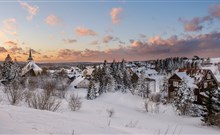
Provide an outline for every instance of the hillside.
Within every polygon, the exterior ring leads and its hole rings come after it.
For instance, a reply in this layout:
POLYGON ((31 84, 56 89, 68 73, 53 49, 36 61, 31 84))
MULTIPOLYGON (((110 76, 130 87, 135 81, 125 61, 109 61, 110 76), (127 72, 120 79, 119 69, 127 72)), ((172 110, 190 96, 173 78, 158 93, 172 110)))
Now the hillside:
POLYGON ((199 118, 185 117, 176 115, 170 105, 161 105, 159 113, 145 112, 143 106, 143 101, 140 97, 134 96, 128 93, 124 94, 116 92, 117 93, 110 93, 104 94, 95 100, 85 100, 86 90, 84 89, 75 89, 71 87, 68 92, 69 94, 73 92, 83 98, 83 102, 81 110, 75 112, 71 112, 68 108, 67 101, 63 99, 61 108, 56 112, 43 111, 27 108, 23 106, 0 105, 0 133, 7 134, 13 134, 17 133, 26 134, 33 134, 37 133, 44 134, 72 134, 73 130, 75 134, 98 134, 102 133, 109 134, 157 134, 165 134, 165 132, 179 134, 218 134, 220 131, 219 129, 211 127, 202 126, 199 118), (112 118, 109 118, 106 109, 113 109, 115 113, 112 118))

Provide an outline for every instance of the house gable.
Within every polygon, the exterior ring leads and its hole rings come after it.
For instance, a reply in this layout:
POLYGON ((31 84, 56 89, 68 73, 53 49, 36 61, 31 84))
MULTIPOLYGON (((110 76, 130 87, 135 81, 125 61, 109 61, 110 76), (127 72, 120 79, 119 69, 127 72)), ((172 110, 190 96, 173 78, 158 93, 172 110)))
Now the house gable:
POLYGON ((200 92, 205 90, 207 88, 217 88, 218 86, 218 82, 211 70, 207 70, 206 74, 204 75, 202 79, 198 84, 199 90, 200 88, 200 92))
POLYGON ((178 86, 180 82, 181 84, 182 79, 176 74, 172 75, 168 80, 168 97, 171 98, 175 95, 175 90, 178 86))

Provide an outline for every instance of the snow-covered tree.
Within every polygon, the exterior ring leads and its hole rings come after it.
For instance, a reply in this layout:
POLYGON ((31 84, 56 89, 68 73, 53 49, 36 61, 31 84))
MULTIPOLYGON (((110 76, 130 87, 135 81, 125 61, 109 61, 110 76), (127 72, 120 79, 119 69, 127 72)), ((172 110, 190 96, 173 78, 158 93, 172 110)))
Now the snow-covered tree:
POLYGON ((145 79, 145 75, 144 72, 142 72, 138 80, 138 83, 137 88, 135 93, 136 93, 140 96, 144 98, 148 98, 149 95, 151 91, 150 90, 150 82, 145 79))
POLYGON ((14 64, 12 59, 9 54, 8 54, 6 58, 5 59, 4 64, 3 62, 2 73, 2 78, 6 80, 10 80, 14 79, 14 75, 12 74, 12 70, 13 64, 14 64))
POLYGON ((208 88, 208 89, 204 91, 205 92, 201 94, 203 95, 202 101, 203 105, 201 111, 202 109, 202 118, 201 120, 205 123, 209 125, 213 125, 214 123, 212 119, 211 118, 216 114, 220 113, 220 102, 219 98, 220 100, 219 94, 220 96, 219 92, 220 93, 219 89, 208 88))
POLYGON ((92 100, 96 98, 99 94, 98 90, 95 86, 95 84, 91 79, 89 85, 89 86, 87 94, 87 99, 92 100))
POLYGON ((130 75, 126 69, 123 74, 123 85, 122 92, 126 92, 127 89, 131 89, 131 80, 130 75))
POLYGON ((160 90, 162 98, 163 98, 167 97, 168 93, 168 81, 167 77, 164 76, 161 81, 160 88, 160 90))
POLYGON ((174 101, 173 103, 175 108, 180 114, 181 115, 189 115, 190 107, 191 109, 194 99, 194 91, 187 86, 186 81, 187 80, 183 80, 182 82, 176 90, 176 96, 174 97, 174 101))
POLYGON ((20 67, 16 59, 15 58, 13 65, 12 64, 11 69, 10 76, 13 78, 15 78, 19 76, 20 68, 20 67))
POLYGON ((116 81, 115 80, 113 76, 111 74, 106 87, 108 92, 114 92, 115 90, 116 81))
POLYGON ((138 78, 138 75, 136 73, 134 73, 131 75, 131 79, 132 91, 131 89, 132 95, 137 87, 138 83, 139 76, 138 78))

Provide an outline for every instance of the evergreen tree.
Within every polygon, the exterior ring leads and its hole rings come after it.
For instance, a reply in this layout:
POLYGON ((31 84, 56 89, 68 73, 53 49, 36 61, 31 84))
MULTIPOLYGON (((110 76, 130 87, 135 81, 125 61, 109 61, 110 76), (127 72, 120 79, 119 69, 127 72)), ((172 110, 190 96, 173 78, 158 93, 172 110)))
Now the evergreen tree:
POLYGON ((19 75, 20 69, 21 71, 19 64, 18 64, 16 59, 15 58, 13 65, 11 67, 11 71, 10 76, 13 78, 17 78, 19 75))
POLYGON ((186 81, 184 80, 179 86, 176 90, 176 96, 174 98, 174 103, 173 103, 177 111, 179 111, 181 115, 188 115, 190 111, 190 109, 192 106, 194 99, 194 91, 187 87, 186 81))
POLYGON ((205 90, 203 95, 202 102, 203 103, 202 110, 202 118, 201 120, 205 123, 209 125, 213 125, 214 124, 212 120, 211 119, 212 116, 220 112, 220 110, 219 89, 217 89, 209 88, 205 90))
POLYGON ((132 87, 133 88, 132 93, 134 93, 134 91, 137 87, 139 77, 138 76, 136 73, 133 73, 131 77, 131 81, 132 87))
POLYGON ((140 76, 138 81, 138 85, 136 91, 137 94, 142 97, 145 98, 147 97, 147 99, 151 91, 150 90, 150 82, 145 80, 145 75, 143 71, 140 76))
POLYGON ((120 64, 120 69, 122 72, 123 74, 126 69, 126 61, 123 59, 120 64))
POLYGON ((160 90, 162 98, 164 98, 168 96, 168 79, 164 76, 162 80, 161 81, 160 90))
POLYGON ((123 74, 123 87, 122 92, 126 92, 127 89, 131 89, 131 80, 130 75, 126 69, 123 74))
POLYGON ((108 82, 108 83, 106 87, 108 92, 114 92, 115 91, 115 87, 116 83, 114 78, 111 74, 108 82))
POLYGON ((11 74, 13 63, 12 59, 9 54, 8 54, 6 58, 5 59, 4 64, 3 62, 2 74, 2 78, 6 80, 10 80, 14 78, 13 77, 11 74))
POLYGON ((99 95, 94 83, 92 80, 90 80, 89 85, 88 91, 87 94, 87 99, 92 100, 94 99, 99 95))

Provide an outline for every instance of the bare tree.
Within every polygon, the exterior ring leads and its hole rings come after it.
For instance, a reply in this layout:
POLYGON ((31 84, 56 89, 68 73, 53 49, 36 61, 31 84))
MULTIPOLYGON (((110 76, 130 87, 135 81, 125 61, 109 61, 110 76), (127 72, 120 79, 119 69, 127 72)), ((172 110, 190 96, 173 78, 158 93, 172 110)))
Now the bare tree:
POLYGON ((69 85, 67 81, 66 80, 62 81, 64 80, 60 80, 60 82, 57 86, 57 90, 56 93, 57 91, 56 96, 60 98, 65 98, 66 92, 69 85))
POLYGON ((33 90, 32 91, 34 90, 38 87, 39 81, 37 77, 35 77, 29 76, 28 79, 27 83, 28 81, 28 85, 27 85, 29 90, 33 90))
POLYGON ((70 98, 68 103, 69 107, 71 110, 71 111, 75 111, 80 109, 82 105, 82 103, 81 98, 77 95, 76 97, 73 93, 71 96, 70 94, 70 98))
POLYGON ((14 81, 10 83, 5 86, 5 91, 7 95, 8 101, 9 101, 11 105, 15 105, 19 103, 23 98, 24 97, 23 94, 24 96, 24 91, 21 86, 18 82, 19 81, 14 80, 16 81, 14 81))
POLYGON ((47 92, 49 91, 44 90, 43 92, 39 93, 33 93, 31 97, 31 98, 28 99, 28 105, 29 107, 42 110, 55 111, 60 107, 61 103, 61 101, 56 99, 56 98, 52 96, 52 93, 47 92))
POLYGON ((56 88, 56 81, 53 79, 49 79, 51 80, 46 80, 43 84, 42 88, 44 89, 48 96, 49 95, 51 94, 54 95, 54 92, 56 88))

